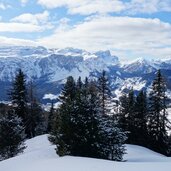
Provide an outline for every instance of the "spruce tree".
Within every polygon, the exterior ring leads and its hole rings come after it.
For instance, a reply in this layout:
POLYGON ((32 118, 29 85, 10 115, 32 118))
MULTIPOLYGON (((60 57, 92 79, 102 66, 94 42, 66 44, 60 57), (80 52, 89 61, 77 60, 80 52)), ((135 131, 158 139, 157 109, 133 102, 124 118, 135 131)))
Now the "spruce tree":
POLYGON ((30 138, 29 133, 28 124, 28 108, 27 104, 28 100, 28 94, 26 86, 26 79, 24 74, 22 70, 20 68, 17 73, 13 82, 12 87, 9 93, 9 97, 13 105, 14 110, 16 115, 18 115, 22 120, 23 124, 25 128, 25 132, 28 138, 30 138))
POLYGON ((129 108, 128 99, 128 95, 125 93, 123 93, 121 97, 119 99, 119 110, 118 119, 120 127, 125 131, 128 131, 128 112, 129 108))
POLYGON ((8 158, 16 156, 19 153, 23 152, 23 151, 25 147, 23 141, 24 143, 25 136, 24 132, 24 128, 22 124, 22 119, 19 117, 14 113, 10 111, 11 112, 9 112, 1 117, 0 120, 0 160, 8 159, 8 158))
MULTIPOLYGON (((82 87, 76 86, 82 88, 77 90, 78 96, 76 97, 77 115, 78 119, 77 124, 78 128, 76 132, 78 139, 78 144, 76 144, 77 151, 77 155, 87 157, 93 157, 100 158, 101 156, 101 150, 99 145, 100 135, 100 129, 98 117, 99 113, 99 100, 97 94, 98 91, 94 81, 90 81, 89 83, 87 78, 84 84, 80 84, 82 85, 82 87)), ((77 84, 78 86, 78 83, 81 81, 77 81, 77 84)))
POLYGON ((152 84, 152 87, 149 96, 149 107, 148 124, 148 128, 149 134, 151 138, 150 144, 150 148, 158 152, 162 153, 166 155, 168 151, 168 137, 167 128, 169 123, 166 110, 167 109, 166 104, 166 98, 167 100, 166 91, 166 83, 163 76, 162 77, 161 72, 159 69, 156 76, 152 84))
POLYGON ((49 134, 52 130, 54 117, 55 109, 54 108, 54 104, 53 100, 52 100, 50 109, 48 119, 47 131, 49 134))
POLYGON ((57 146, 57 150, 56 148, 57 153, 61 156, 65 155, 69 155, 73 154, 73 145, 75 142, 74 143, 75 125, 75 121, 74 117, 76 113, 75 112, 75 103, 76 89, 76 85, 74 80, 72 76, 68 77, 61 94, 59 98, 61 103, 61 104, 58 110, 58 114, 60 119, 59 125, 55 128, 57 129, 53 131, 55 135, 50 138, 51 140, 52 138, 54 143, 55 142, 57 146))
POLYGON ((105 156, 102 156, 101 151, 101 144, 100 146, 101 140, 101 124, 99 118, 100 112, 99 107, 99 103, 98 90, 95 81, 90 81, 89 83, 87 78, 85 79, 84 90, 84 96, 82 97, 85 97, 86 113, 85 121, 86 125, 85 134, 87 141, 88 142, 85 142, 87 152, 87 156, 92 157, 98 158, 102 158, 105 156))
POLYGON ((109 87, 109 82, 105 71, 103 70, 102 74, 101 75, 98 79, 98 86, 99 92, 98 90, 99 97, 101 108, 102 112, 101 110, 103 116, 107 116, 105 115, 111 110, 107 107, 109 107, 109 102, 111 99, 110 100, 111 94, 109 87))
POLYGON ((127 117, 128 126, 126 131, 128 131, 128 140, 127 142, 131 144, 133 144, 135 141, 136 136, 135 138, 136 131, 135 126, 135 97, 133 88, 129 91, 128 96, 128 119, 127 117))
POLYGON ((99 91, 98 89, 99 103, 99 118, 100 126, 101 132, 100 130, 101 138, 100 142, 101 140, 100 146, 101 144, 101 150, 102 156, 106 159, 115 160, 119 161, 122 160, 122 157, 125 151, 124 147, 124 143, 127 138, 126 135, 119 126, 116 119, 111 112, 112 111, 111 100, 111 91, 110 91, 108 79, 104 70, 102 73, 102 74, 98 80, 98 85, 99 91))
POLYGON ((127 143, 133 143, 134 141, 134 132, 136 131, 134 125, 135 124, 134 121, 135 113, 134 109, 135 105, 135 101, 134 90, 132 89, 130 90, 129 90, 128 94, 124 93, 123 94, 120 98, 120 107, 119 116, 120 114, 119 119, 119 124, 124 131, 126 131, 128 136, 127 143))
POLYGON ((11 100, 15 110, 15 113, 20 117, 21 117, 25 125, 27 121, 27 94, 26 83, 26 79, 24 74, 22 70, 20 69, 19 69, 14 80, 12 85, 12 89, 11 89, 9 94, 10 100, 11 100))
POLYGON ((133 143, 139 145, 146 146, 147 148, 148 144, 148 138, 147 121, 147 116, 148 112, 147 107, 147 103, 146 92, 142 90, 141 90, 137 96, 135 102, 135 106, 134 123, 134 136, 133 143))
POLYGON ((43 110, 40 104, 36 95, 36 89, 34 85, 33 81, 31 81, 29 82, 28 91, 28 109, 27 122, 26 129, 28 136, 28 138, 31 138, 41 134, 45 133, 46 129, 45 123, 45 119, 43 110))

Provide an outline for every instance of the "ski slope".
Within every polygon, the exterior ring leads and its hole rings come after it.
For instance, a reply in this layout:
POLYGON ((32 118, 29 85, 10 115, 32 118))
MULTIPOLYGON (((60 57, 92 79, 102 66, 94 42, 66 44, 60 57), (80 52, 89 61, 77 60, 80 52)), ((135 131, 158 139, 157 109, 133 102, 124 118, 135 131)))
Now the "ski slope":
POLYGON ((127 153, 124 158, 128 162, 117 162, 105 160, 96 159, 79 157, 73 157, 69 156, 63 157, 58 157, 54 149, 56 147, 52 145, 48 142, 47 135, 42 135, 26 141, 27 148, 25 149, 24 153, 16 157, 6 160, 0 162, 0 171, 115 171, 163 171, 170 171, 171 165, 171 158, 168 158, 160 154, 154 152, 150 150, 139 146, 131 145, 126 145, 127 153))

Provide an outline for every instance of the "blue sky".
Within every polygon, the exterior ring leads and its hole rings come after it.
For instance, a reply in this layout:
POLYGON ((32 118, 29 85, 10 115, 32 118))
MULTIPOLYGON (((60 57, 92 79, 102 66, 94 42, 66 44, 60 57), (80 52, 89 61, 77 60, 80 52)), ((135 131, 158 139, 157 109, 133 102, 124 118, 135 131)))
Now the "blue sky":
POLYGON ((151 58, 167 58, 171 57, 171 0, 92 0, 14 0, 0 0, 0 46, 13 45, 26 45, 37 46, 41 45, 50 48, 63 48, 68 47, 81 48, 90 51, 105 50, 109 49, 114 54, 124 59, 128 58, 133 59, 138 57, 151 58))

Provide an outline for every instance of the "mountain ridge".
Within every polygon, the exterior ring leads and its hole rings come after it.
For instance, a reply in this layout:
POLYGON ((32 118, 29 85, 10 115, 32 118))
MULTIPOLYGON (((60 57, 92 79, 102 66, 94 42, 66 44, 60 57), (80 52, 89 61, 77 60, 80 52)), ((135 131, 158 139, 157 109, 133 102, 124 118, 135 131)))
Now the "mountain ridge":
POLYGON ((99 51, 92 53, 86 51, 81 49, 68 48, 62 49, 47 49, 41 46, 37 47, 19 46, 12 46, 10 47, 0 47, 0 87, 4 93, 0 93, 1 100, 8 99, 5 95, 6 90, 10 85, 15 76, 17 69, 21 68, 26 75, 28 80, 34 80, 38 88, 38 92, 40 99, 49 93, 55 94, 55 95, 59 93, 62 85, 65 81, 68 76, 72 75, 76 80, 80 75, 83 79, 86 77, 97 78, 100 73, 104 70, 106 70, 109 80, 111 88, 115 95, 115 96, 119 96, 121 92, 133 86, 134 89, 138 91, 141 89, 149 87, 151 83, 157 69, 161 69, 168 78, 169 86, 171 82, 171 59, 163 60, 154 60, 150 61, 145 59, 138 59, 131 62, 123 65, 117 56, 111 55, 110 51, 99 51))

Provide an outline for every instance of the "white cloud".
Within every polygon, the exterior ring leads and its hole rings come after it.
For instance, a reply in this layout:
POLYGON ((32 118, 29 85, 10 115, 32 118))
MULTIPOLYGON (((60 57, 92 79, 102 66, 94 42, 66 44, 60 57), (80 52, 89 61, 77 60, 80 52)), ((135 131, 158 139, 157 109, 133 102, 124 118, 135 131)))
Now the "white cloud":
POLYGON ((95 13, 105 14, 111 12, 119 12, 125 9, 125 5, 121 1, 115 0, 105 0, 107 1, 101 0, 95 0, 93 1, 87 1, 87 3, 83 4, 82 4, 79 6, 74 6, 69 8, 69 13, 72 14, 78 14, 87 15, 95 13))
POLYGON ((25 23, 21 23, 11 22, 8 23, 0 22, 0 32, 31 32, 29 33, 34 32, 40 32, 44 30, 44 28, 40 26, 28 23, 29 24, 25 23))
POLYGON ((0 46, 15 46, 13 45, 20 46, 37 46, 38 44, 36 42, 29 40, 22 39, 10 38, 2 36, 0 36, 0 46))
POLYGON ((118 55, 126 56, 129 50, 134 56, 141 55, 146 55, 156 57, 166 57, 170 56, 171 52, 171 24, 163 22, 158 19, 130 18, 132 17, 118 17, 105 16, 99 17, 91 18, 87 20, 80 24, 78 24, 69 29, 56 29, 56 31, 53 35, 37 40, 42 45, 50 47, 57 47, 61 48, 68 47, 83 48, 91 51, 100 50, 104 50, 109 49, 118 55))
MULTIPOLYGON (((81 5, 80 4, 84 5, 83 4, 87 3, 87 0, 51 0, 52 1, 46 0, 37 0, 38 4, 39 4, 48 8, 55 8, 65 6, 74 6, 72 7, 77 6, 81 5)), ((88 0, 89 1, 91 0, 88 0)))
POLYGON ((73 28, 68 24, 70 21, 70 19, 68 18, 63 18, 59 20, 58 23, 58 28, 54 31, 58 33, 59 32, 65 30, 66 30, 73 28))
POLYGON ((24 6, 28 3, 29 0, 19 0, 21 1, 21 5, 24 6))
POLYGON ((10 5, 5 4, 1 2, 0 3, 0 10, 7 10, 5 9, 10 8, 10 5))
POLYGON ((33 14, 29 13, 25 13, 16 17, 10 20, 12 21, 24 23, 27 23, 38 24, 36 25, 40 24, 44 24, 48 22, 49 14, 49 12, 47 11, 45 11, 42 13, 33 14))
POLYGON ((171 1, 169 0, 162 1, 160 0, 133 0, 129 3, 125 3, 127 4, 127 9, 128 13, 136 14, 139 13, 155 13, 161 11, 171 11, 171 1))
POLYGON ((4 31, 7 32, 38 32, 53 28, 53 25, 48 21, 49 19, 49 12, 47 11, 42 12, 44 13, 39 13, 35 14, 27 13, 22 14, 11 19, 10 22, 6 23, 0 23, 0 32, 4 31), (12 28, 14 29, 11 29, 12 28))
POLYGON ((126 8, 123 2, 119 0, 76 0, 55 0, 51 1, 47 0, 38 0, 38 4, 39 4, 48 8, 55 8, 64 6, 68 8, 68 12, 72 14, 80 14, 87 15, 95 13, 101 13, 118 12, 126 8))
POLYGON ((171 1, 169 0, 161 1, 163 0, 131 0, 128 2, 126 2, 122 0, 50 0, 52 1, 46 0, 37 0, 38 4, 39 4, 47 8, 52 8, 65 7, 68 9, 68 13, 73 14, 77 14, 88 15, 96 13, 104 14, 112 12, 123 12, 131 14, 142 13, 153 13, 161 11, 171 11, 171 1))

